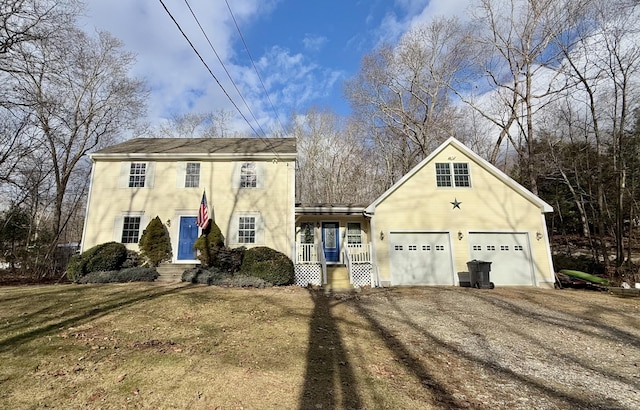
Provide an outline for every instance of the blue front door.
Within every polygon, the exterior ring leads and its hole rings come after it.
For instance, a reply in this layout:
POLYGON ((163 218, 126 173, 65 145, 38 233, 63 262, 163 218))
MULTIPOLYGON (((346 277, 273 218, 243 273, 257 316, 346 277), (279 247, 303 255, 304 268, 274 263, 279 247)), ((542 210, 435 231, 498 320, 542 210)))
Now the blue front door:
POLYGON ((195 242, 198 237, 198 227, 196 224, 196 217, 180 217, 180 223, 178 247, 178 260, 196 260, 196 252, 193 247, 195 242))
POLYGON ((340 258, 339 245, 339 226, 337 222, 322 222, 322 238, 323 248, 325 256, 327 262, 339 262, 340 258))

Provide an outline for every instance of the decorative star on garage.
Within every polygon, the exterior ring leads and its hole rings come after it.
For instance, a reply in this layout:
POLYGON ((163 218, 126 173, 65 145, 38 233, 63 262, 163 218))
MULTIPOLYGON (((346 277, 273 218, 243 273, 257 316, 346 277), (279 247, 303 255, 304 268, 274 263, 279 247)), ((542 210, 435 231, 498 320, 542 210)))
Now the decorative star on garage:
POLYGON ((461 202, 457 201, 457 197, 455 200, 454 198, 454 202, 449 202, 453 205, 453 209, 461 209, 460 206, 461 202))

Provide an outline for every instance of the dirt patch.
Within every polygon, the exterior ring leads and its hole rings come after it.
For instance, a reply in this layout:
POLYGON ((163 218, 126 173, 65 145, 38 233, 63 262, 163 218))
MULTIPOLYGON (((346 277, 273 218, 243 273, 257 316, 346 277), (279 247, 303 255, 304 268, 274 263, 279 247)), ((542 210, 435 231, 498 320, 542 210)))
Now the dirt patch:
POLYGON ((143 284, 77 285, 0 288, 0 408, 58 407, 63 408, 233 408, 367 409, 430 408, 519 409, 635 409, 640 401, 640 298, 618 298, 606 293, 582 290, 423 288, 372 289, 354 295, 331 295, 294 287, 269 289, 235 289, 199 286, 143 284))

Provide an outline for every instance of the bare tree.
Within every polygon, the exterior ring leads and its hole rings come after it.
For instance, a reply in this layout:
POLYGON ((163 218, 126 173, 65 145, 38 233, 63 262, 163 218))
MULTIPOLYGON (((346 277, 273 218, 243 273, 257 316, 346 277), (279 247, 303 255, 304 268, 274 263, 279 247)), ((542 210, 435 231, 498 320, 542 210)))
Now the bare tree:
POLYGON ((7 54, 17 45, 21 43, 49 38, 62 27, 67 27, 75 18, 80 9, 80 3, 75 0, 3 0, 0 4, 0 55, 7 54))
POLYGON ((363 121, 372 124, 369 133, 385 156, 384 161, 389 168, 388 176, 392 183, 401 175, 405 173, 447 137, 456 135, 457 111, 450 98, 450 89, 456 75, 465 68, 468 35, 456 19, 437 19, 428 25, 417 27, 406 34, 396 46, 385 45, 364 57, 360 71, 346 86, 346 93, 357 116, 363 121))
POLYGON ((559 83, 552 81, 557 74, 555 69, 562 57, 552 46, 555 40, 565 32, 568 23, 579 18, 589 0, 481 0, 475 12, 476 46, 477 53, 475 58, 480 65, 480 70, 493 93, 494 98, 500 101, 503 108, 503 116, 498 116, 488 111, 486 106, 479 105, 459 89, 458 94, 501 130, 490 161, 495 162, 505 137, 509 140, 519 156, 524 173, 524 183, 537 194, 537 175, 533 152, 535 141, 535 113, 551 100, 558 90, 551 87, 559 83))
MULTIPOLYGON (((55 244, 69 217, 63 213, 70 182, 78 172, 87 172, 77 167, 81 160, 90 151, 113 141, 143 113, 146 91, 142 82, 129 77, 128 72, 135 59, 132 55, 123 51, 121 42, 105 32, 97 33, 97 37, 91 37, 74 28, 68 28, 64 41, 45 39, 30 42, 28 46, 18 46, 20 53, 11 76, 13 82, 14 100, 20 102, 19 108, 33 117, 31 132, 41 145, 39 153, 43 162, 51 165, 54 190, 52 225, 53 236, 50 253, 55 249, 55 244)), ((87 174, 80 181, 88 181, 87 174)))
POLYGON ((594 1, 589 9, 588 24, 576 24, 573 36, 577 39, 572 43, 558 43, 563 53, 563 72, 572 87, 570 97, 572 107, 585 113, 583 120, 585 136, 595 148, 599 159, 595 173, 596 183, 597 211, 594 222, 600 234, 600 253, 605 263, 609 263, 605 235, 609 232, 608 226, 615 226, 616 260, 619 267, 624 260, 623 236, 625 229, 625 210, 633 207, 625 206, 626 176, 630 165, 629 156, 625 154, 627 141, 635 123, 633 114, 640 104, 639 95, 635 90, 640 79, 640 49, 636 46, 640 28, 638 21, 640 10, 637 3, 624 0, 612 1, 594 1), (607 193, 611 187, 615 187, 613 195, 607 193), (611 204, 615 205, 613 210, 609 209, 611 204))
POLYGON ((232 117, 232 112, 222 109, 214 112, 198 113, 186 113, 172 116, 166 123, 160 125, 155 129, 150 132, 151 135, 159 137, 186 138, 222 138, 232 136, 229 130, 232 117))
POLYGON ((296 176, 296 187, 297 201, 314 204, 327 202, 335 204, 364 204, 375 198, 375 185, 371 168, 370 154, 355 124, 345 124, 343 120, 331 112, 311 109, 304 115, 294 117, 292 129, 293 135, 297 138, 298 156, 296 176))

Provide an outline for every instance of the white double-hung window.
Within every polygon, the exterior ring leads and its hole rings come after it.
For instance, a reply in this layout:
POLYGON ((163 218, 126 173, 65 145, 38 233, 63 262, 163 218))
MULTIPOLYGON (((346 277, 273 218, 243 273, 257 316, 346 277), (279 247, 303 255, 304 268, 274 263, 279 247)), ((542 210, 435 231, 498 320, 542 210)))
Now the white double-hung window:
POLYGON ((257 188, 257 177, 258 179, 257 171, 257 167, 255 163, 251 162, 242 163, 240 170, 240 188, 257 188))
POLYGON ((146 163, 142 163, 132 162, 130 165, 129 177, 129 181, 128 186, 131 187, 144 187, 146 178, 146 163))
POLYGON ((200 163, 190 163, 192 162, 186 164, 185 175, 185 180, 184 185, 186 188, 199 187, 200 173, 200 163))

